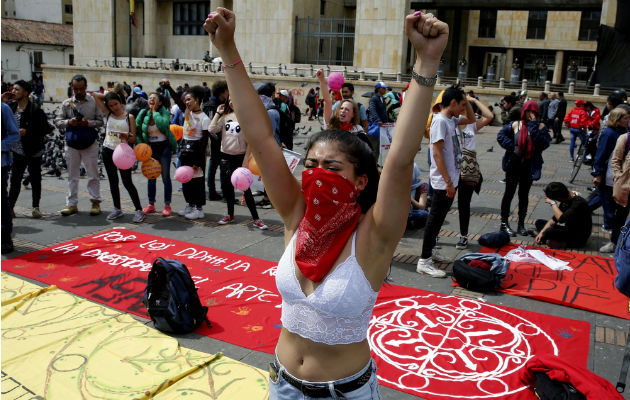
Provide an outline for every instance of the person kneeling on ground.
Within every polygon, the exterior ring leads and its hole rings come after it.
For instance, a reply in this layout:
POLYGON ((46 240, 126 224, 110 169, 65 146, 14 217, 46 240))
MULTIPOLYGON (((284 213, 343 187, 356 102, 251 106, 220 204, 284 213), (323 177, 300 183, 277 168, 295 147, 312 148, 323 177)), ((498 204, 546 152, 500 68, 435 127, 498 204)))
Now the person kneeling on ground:
POLYGON ((536 244, 542 244, 546 243, 551 248, 559 249, 568 247, 575 248, 584 247, 591 233, 591 227, 592 223, 591 216, 587 201, 576 193, 578 192, 570 192, 565 185, 559 182, 551 182, 545 187, 544 192, 546 196, 545 202, 551 205, 553 216, 547 221, 540 219, 536 221, 536 228, 539 233, 536 238, 536 244))

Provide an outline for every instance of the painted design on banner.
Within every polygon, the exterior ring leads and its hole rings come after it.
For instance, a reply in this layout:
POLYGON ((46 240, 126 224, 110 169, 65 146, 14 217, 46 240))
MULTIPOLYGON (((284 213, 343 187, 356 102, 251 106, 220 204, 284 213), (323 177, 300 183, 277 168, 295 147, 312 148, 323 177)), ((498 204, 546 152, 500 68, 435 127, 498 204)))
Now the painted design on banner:
MULTIPOLYGON (((502 283, 500 291, 515 295, 532 298, 627 319, 630 319, 630 313, 628 309, 628 299, 615 289, 614 280, 617 272, 614 266, 614 260, 609 257, 587 255, 565 251, 539 248, 546 254, 563 261, 567 261, 572 270, 555 271, 541 264, 529 262, 511 262, 510 266, 502 283)), ((503 255, 517 246, 507 245, 499 253, 503 255)), ((482 248, 481 252, 495 252, 487 248, 482 248)))
MULTIPOLYGON (((512 375, 516 375, 528 359, 534 356, 532 341, 536 341, 536 352, 558 355, 558 348, 554 340, 540 327, 524 318, 505 309, 484 303, 462 298, 429 294, 398 299, 377 304, 368 331, 369 344, 377 361, 388 364, 391 368, 379 368, 379 380, 387 382, 395 387, 424 397, 429 395, 457 399, 497 399, 529 389, 517 379, 508 379, 512 375)), ((567 331, 562 334, 571 336, 567 331)))

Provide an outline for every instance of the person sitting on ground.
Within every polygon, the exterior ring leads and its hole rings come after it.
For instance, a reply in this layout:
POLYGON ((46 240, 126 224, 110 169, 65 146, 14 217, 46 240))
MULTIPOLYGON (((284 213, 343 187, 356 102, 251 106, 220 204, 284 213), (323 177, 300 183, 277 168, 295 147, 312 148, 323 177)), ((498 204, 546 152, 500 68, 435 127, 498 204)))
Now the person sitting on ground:
POLYGON ((535 223, 538 234, 536 238, 536 244, 546 244, 551 248, 557 249, 570 248, 580 248, 584 247, 591 234, 592 224, 591 214, 588 205, 587 201, 576 192, 570 192, 564 184, 560 182, 551 182, 545 187, 544 192, 546 197, 544 201, 550 205, 553 215, 548 221, 539 218, 535 223))
POLYGON ((285 252, 277 265, 276 280, 282 299, 282 327, 271 369, 269 387, 271 399, 328 398, 379 399, 375 364, 370 355, 367 330, 378 292, 388 272, 393 254, 404 231, 408 210, 413 163, 423 134, 418 129, 427 119, 439 61, 448 40, 448 25, 431 16, 418 13, 405 17, 406 32, 416 51, 414 70, 416 74, 399 115, 397 131, 379 181, 376 161, 367 145, 354 136, 338 130, 326 130, 314 135, 306 149, 305 168, 301 183, 291 173, 273 135, 269 118, 252 85, 234 42, 235 14, 219 7, 205 22, 204 26, 225 63, 225 74, 240 125, 247 139, 263 177, 270 198, 284 223, 285 252))
POLYGON ((428 190, 429 186, 427 182, 421 179, 421 172, 418 166, 414 162, 411 189, 411 200, 410 209, 407 222, 407 226, 416 229, 423 229, 428 218, 427 201, 428 190))

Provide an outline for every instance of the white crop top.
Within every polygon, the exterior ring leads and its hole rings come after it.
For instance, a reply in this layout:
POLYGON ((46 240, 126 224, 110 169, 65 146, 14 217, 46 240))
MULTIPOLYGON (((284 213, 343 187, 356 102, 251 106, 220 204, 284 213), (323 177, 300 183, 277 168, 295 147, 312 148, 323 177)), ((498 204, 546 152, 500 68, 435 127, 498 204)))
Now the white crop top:
POLYGON ((287 330, 310 340, 331 345, 355 343, 363 341, 366 337, 369 322, 378 293, 373 290, 355 256, 356 230, 352 238, 351 255, 328 274, 314 292, 306 297, 296 277, 294 255, 296 232, 293 236, 278 264, 276 275, 276 285, 282 297, 281 322, 287 330))

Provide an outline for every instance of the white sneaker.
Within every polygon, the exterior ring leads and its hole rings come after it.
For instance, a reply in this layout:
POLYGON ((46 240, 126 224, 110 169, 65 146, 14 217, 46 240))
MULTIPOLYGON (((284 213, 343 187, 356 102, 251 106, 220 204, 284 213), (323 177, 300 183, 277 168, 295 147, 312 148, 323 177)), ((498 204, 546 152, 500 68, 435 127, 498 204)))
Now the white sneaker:
POLYGON ((431 258, 425 259, 419 258, 416 271, 421 274, 425 274, 435 278, 446 278, 446 272, 435 267, 431 258))
POLYGON ((142 210, 136 210, 134 216, 132 220, 132 222, 137 223, 144 221, 145 217, 145 215, 142 210))
POLYGON ((114 208, 114 210, 105 218, 108 220, 114 220, 119 218, 123 216, 123 212, 119 209, 114 208))
POLYGON ((615 250, 615 244, 611 242, 609 242, 605 245, 603 246, 598 250, 602 253, 613 253, 615 250))
POLYGON ((178 214, 181 216, 185 216, 193 211, 193 206, 192 206, 189 204, 187 204, 184 210, 179 211, 178 214))
POLYGON ((438 250, 434 248, 432 252, 432 257, 431 257, 433 261, 443 263, 449 263, 453 261, 441 254, 438 250))
POLYGON ((193 208, 192 211, 185 215, 185 218, 192 220, 204 218, 204 214, 202 209, 200 208, 193 208))

